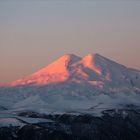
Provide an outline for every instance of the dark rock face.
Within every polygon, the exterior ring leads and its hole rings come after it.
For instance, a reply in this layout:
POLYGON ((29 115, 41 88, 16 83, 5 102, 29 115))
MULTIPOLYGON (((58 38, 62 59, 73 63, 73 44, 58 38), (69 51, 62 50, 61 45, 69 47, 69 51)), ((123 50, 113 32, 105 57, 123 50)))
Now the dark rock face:
MULTIPOLYGON (((109 110, 102 113, 105 114, 101 117, 97 117, 89 115, 78 115, 80 116, 64 114, 65 115, 40 115, 32 112, 27 114, 33 115, 37 117, 42 116, 49 119, 54 120, 51 122, 24 125, 23 127, 6 127, 0 128, 0 140, 140 140, 140 114, 138 110, 116 110, 118 111, 113 110, 109 110)), ((27 115, 24 111, 23 115, 27 115)))
POLYGON ((29 140, 27 139, 32 140, 64 140, 68 139, 68 140, 72 139, 71 137, 63 132, 49 129, 37 126, 31 125, 27 125, 25 126, 21 129, 19 130, 17 136, 18 134, 18 139, 21 140, 29 140))
POLYGON ((17 140, 17 132, 19 128, 18 127, 14 127, 10 126, 12 127, 1 127, 0 130, 0 140, 17 140))

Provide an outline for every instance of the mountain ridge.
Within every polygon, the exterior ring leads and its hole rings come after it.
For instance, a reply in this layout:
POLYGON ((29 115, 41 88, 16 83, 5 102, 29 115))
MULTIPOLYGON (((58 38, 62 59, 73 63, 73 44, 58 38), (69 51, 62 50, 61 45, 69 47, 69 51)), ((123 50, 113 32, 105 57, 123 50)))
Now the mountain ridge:
POLYGON ((136 87, 140 88, 140 72, 137 70, 130 69, 123 65, 109 59, 96 53, 94 54, 89 54, 85 56, 82 58, 73 54, 66 54, 62 56, 56 60, 45 67, 34 73, 30 75, 20 79, 14 81, 9 84, 11 86, 26 85, 30 84, 35 85, 46 85, 56 83, 60 83, 68 81, 71 82, 79 84, 84 83, 86 83, 99 88, 102 88, 106 86, 111 85, 118 87, 119 85, 122 86, 127 87, 131 87, 136 85, 136 87))
POLYGON ((140 102, 139 104, 140 96, 140 72, 128 68, 113 61, 101 56, 97 54, 89 54, 82 58, 80 58, 74 55, 69 54, 61 57, 49 65, 38 71, 22 79, 15 81, 8 87, 0 88, 0 101, 1 99, 0 108, 6 108, 18 111, 23 110, 29 110, 41 112, 46 113, 51 113, 53 112, 58 113, 71 112, 90 113, 94 113, 99 115, 103 110, 112 109, 118 109, 127 107, 128 105, 132 105, 140 107, 140 102))
MULTIPOLYGON (((1 125, 9 126, 10 134, 6 127, 2 127, 0 132, 1 136, 6 136, 11 139, 11 132, 14 138, 12 139, 19 138, 19 134, 23 134, 23 139, 28 139, 27 137, 31 136, 35 138, 42 138, 46 139, 46 134, 48 131, 50 135, 54 135, 58 138, 62 139, 61 134, 68 134, 68 139, 70 138, 70 134, 72 134, 72 139, 82 139, 87 137, 88 140, 96 137, 100 139, 105 138, 110 139, 120 139, 120 137, 125 138, 123 135, 127 135, 127 138, 134 139, 139 138, 139 134, 140 126, 139 128, 140 96, 140 72, 128 68, 104 57, 97 54, 89 54, 82 58, 76 56, 71 54, 68 54, 61 57, 49 65, 25 78, 14 81, 15 83, 9 87, 0 88, 0 109, 1 125), (11 130, 16 126, 15 133, 11 130), (104 132, 104 137, 101 138, 102 132, 104 132), (14 118, 14 123, 10 120, 14 118), (25 134, 29 133, 26 138, 25 134), (2 123, 6 120, 6 122, 2 123)), ((67 137, 63 138, 67 140, 67 137)))

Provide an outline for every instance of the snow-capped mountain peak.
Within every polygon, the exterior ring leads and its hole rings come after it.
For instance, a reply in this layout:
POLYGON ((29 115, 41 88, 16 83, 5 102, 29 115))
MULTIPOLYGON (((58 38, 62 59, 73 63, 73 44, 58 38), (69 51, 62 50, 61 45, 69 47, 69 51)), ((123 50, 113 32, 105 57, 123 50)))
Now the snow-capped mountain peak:
POLYGON ((81 58, 73 54, 67 54, 59 58, 55 61, 44 68, 36 72, 31 75, 18 80, 12 82, 11 85, 14 86, 19 85, 32 84, 41 85, 53 83, 60 82, 67 80, 70 74, 70 70, 69 70, 71 65, 74 63, 75 63, 80 60, 81 60, 81 58))
POLYGON ((64 73, 68 70, 69 66, 73 64, 74 63, 75 63, 81 59, 81 58, 73 54, 67 54, 63 56, 58 59, 44 68, 33 74, 34 75, 39 75, 46 74, 50 73, 48 74, 60 73, 64 73))
POLYGON ((83 58, 82 61, 84 66, 90 68, 91 69, 98 74, 101 75, 102 71, 101 67, 98 65, 98 60, 99 62, 100 56, 97 54, 89 54, 83 58))
POLYGON ((140 72, 135 70, 130 69, 98 54, 89 54, 82 58, 79 57, 73 54, 66 54, 44 68, 36 72, 31 75, 15 81, 9 84, 13 86, 22 85, 26 85, 30 84, 37 85, 45 85, 55 83, 69 82, 70 83, 82 84, 86 83, 86 84, 100 88, 107 87, 130 87, 140 87, 140 72))
POLYGON ((122 107, 129 104, 139 105, 140 107, 139 100, 140 96, 135 93, 140 93, 140 72, 136 70, 130 69, 98 54, 89 54, 82 58, 72 54, 66 54, 47 66, 40 70, 28 76, 10 83, 12 87, 0 88, 0 93, 5 93, 0 95, 1 102, 1 106, 7 106, 7 102, 9 108, 13 105, 13 109, 39 110, 43 110, 43 112, 68 111, 74 111, 83 112, 87 111, 91 112, 99 109, 103 110, 107 108, 109 109, 122 107))

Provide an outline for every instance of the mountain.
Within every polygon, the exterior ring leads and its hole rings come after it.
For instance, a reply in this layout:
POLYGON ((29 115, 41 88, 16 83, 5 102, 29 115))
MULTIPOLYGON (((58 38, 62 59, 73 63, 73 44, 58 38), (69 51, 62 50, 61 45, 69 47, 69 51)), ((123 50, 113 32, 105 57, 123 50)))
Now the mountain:
POLYGON ((140 71, 128 68, 98 54, 89 54, 82 58, 72 54, 66 54, 44 68, 28 76, 12 82, 6 86, 0 86, 0 139, 7 139, 11 140, 20 139, 36 139, 41 140, 45 139, 58 140, 66 139, 75 140, 75 139, 82 140, 91 140, 95 139, 100 140, 125 140, 140 139, 140 71))
POLYGON ((38 86, 61 83, 74 83, 80 85, 80 84, 84 85, 92 86, 99 89, 123 88, 140 88, 140 71, 131 69, 117 63, 102 56, 98 54, 89 54, 86 56, 82 58, 77 56, 73 54, 66 54, 44 68, 36 72, 31 75, 18 80, 14 81, 10 83, 11 86, 26 85, 36 85, 38 86))
POLYGON ((140 101, 140 71, 128 68, 113 61, 98 54, 89 54, 82 58, 72 54, 66 54, 47 66, 40 70, 28 76, 22 78, 18 80, 11 82, 8 86, 4 86, 0 88, 0 110, 29 110, 48 113, 51 112, 64 112, 97 113, 104 111, 102 110, 111 109, 122 108, 133 105, 134 106, 140 106, 139 99, 140 101))
POLYGON ((63 56, 49 65, 42 69, 37 72, 36 72, 33 74, 24 78, 17 80, 11 83, 11 85, 15 86, 18 85, 33 84, 38 85, 42 85, 52 83, 61 82, 67 80, 70 74, 70 66, 80 60, 81 58, 72 54, 67 54, 63 56))

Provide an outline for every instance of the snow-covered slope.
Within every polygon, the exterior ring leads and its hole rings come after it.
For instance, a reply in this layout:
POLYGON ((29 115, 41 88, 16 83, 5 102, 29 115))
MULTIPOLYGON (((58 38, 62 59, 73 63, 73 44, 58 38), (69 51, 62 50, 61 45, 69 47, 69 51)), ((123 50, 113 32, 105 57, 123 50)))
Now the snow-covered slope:
POLYGON ((36 72, 31 75, 15 81, 11 82, 8 87, 0 87, 0 107, 2 112, 6 112, 6 109, 13 111, 22 110, 32 110, 45 113, 55 112, 71 112, 94 113, 100 112, 107 109, 122 108, 131 105, 140 107, 139 99, 140 101, 140 72, 126 67, 106 58, 98 54, 89 54, 82 58, 72 54, 68 54, 61 57, 54 62, 42 69, 36 72))
POLYGON ((134 88, 132 87, 140 88, 140 72, 136 70, 130 69, 126 67, 108 59, 98 54, 89 54, 83 58, 81 58, 75 55, 71 54, 68 54, 63 56, 54 62, 42 69, 35 73, 31 75, 18 80, 12 82, 12 83, 9 84, 13 86, 22 85, 26 85, 30 84, 35 85, 46 85, 54 83, 69 82, 71 82, 79 84, 86 84, 84 83, 100 88, 121 88, 119 87, 128 88, 134 88))
POLYGON ((68 92, 64 92, 65 90, 60 91, 54 88, 55 92, 50 90, 50 94, 47 89, 41 88, 27 87, 13 87, 15 88, 10 88, 0 89, 0 117, 13 117, 15 114, 15 112, 30 111, 46 114, 50 114, 54 113, 55 114, 67 113, 74 114, 80 113, 88 114, 101 115, 102 111, 106 110, 115 109, 128 109, 129 107, 140 108, 140 94, 138 93, 132 93, 130 92, 126 94, 124 93, 113 94, 101 92, 100 94, 94 94, 95 91, 93 89, 93 93, 86 92, 83 94, 74 91, 72 92, 68 92))
POLYGON ((38 85, 42 85, 52 83, 61 82, 67 80, 69 76, 70 72, 69 73, 69 68, 71 65, 81 59, 79 58, 81 57, 78 57, 72 54, 68 54, 63 56, 62 57, 55 61, 51 64, 29 76, 23 78, 15 81, 10 84, 14 86, 18 85, 33 84, 38 85))

